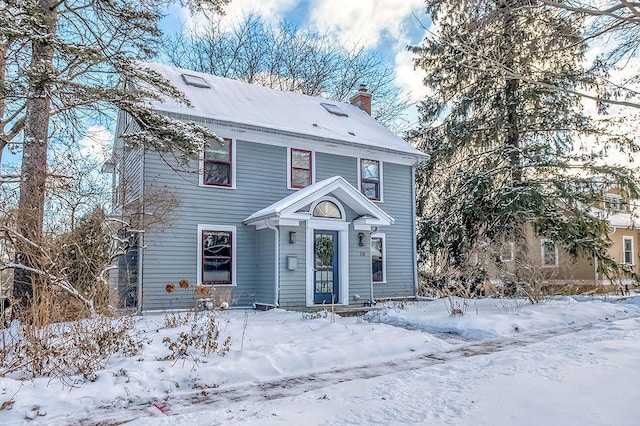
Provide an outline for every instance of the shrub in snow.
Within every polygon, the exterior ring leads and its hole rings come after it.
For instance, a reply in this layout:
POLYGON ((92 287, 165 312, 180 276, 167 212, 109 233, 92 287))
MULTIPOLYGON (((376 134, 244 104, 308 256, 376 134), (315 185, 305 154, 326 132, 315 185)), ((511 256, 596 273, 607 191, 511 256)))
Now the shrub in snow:
POLYGON ((220 331, 214 314, 210 312, 203 319, 199 320, 194 319, 188 331, 182 331, 177 336, 173 337, 168 336, 164 337, 163 342, 171 352, 161 359, 165 360, 175 360, 190 357, 195 361, 201 356, 207 356, 213 354, 224 356, 229 352, 232 339, 228 336, 220 343, 220 331))

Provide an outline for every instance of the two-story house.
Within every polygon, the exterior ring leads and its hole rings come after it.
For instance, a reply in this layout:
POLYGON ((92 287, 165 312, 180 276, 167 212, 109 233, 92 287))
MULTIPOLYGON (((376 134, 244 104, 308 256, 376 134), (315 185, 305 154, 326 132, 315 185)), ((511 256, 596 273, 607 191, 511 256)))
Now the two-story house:
MULTIPOLYGON (((497 268, 485 259, 486 268, 492 283, 501 283, 503 275, 512 273, 516 267, 527 271, 531 276, 531 280, 540 280, 544 285, 585 284, 631 284, 631 275, 624 273, 612 281, 599 271, 599 260, 594 257, 580 256, 574 259, 570 254, 549 240, 535 235, 532 228, 526 228, 526 253, 520 265, 516 260, 514 242, 507 242, 498 248, 499 252, 484 253, 487 259, 493 260, 499 257, 500 263, 497 268)), ((616 186, 604 183, 599 183, 602 187, 602 199, 590 208, 590 214, 607 220, 609 225, 607 238, 612 242, 607 253, 627 270, 640 275, 640 234, 638 210, 635 206, 636 201, 630 198, 616 186)))
POLYGON ((146 150, 125 148, 121 135, 136 133, 136 123, 123 112, 119 114, 112 161, 115 213, 136 223, 135 249, 121 259, 111 277, 113 285, 118 287, 122 303, 143 311, 192 307, 196 286, 226 294, 233 306, 311 307, 324 304, 363 305, 378 299, 415 296, 417 288, 414 175, 416 164, 428 157, 370 117, 371 96, 363 86, 350 103, 341 103, 162 65, 147 64, 184 93, 193 106, 189 108, 174 102, 154 103, 154 109, 184 120, 194 121, 212 130, 222 140, 211 140, 198 158, 185 165, 168 156, 146 150), (159 210, 152 204, 171 199, 169 213, 161 220, 152 216, 159 210), (190 286, 169 292, 166 284, 182 281, 190 286))

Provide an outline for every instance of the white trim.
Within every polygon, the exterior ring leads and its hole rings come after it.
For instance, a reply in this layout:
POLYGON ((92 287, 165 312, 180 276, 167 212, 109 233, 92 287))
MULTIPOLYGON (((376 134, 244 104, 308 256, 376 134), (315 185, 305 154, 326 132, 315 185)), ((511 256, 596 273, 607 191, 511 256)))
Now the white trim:
POLYGON ((254 225, 266 218, 276 217, 283 219, 304 220, 310 217, 310 213, 296 213, 305 206, 330 193, 354 210, 357 214, 373 216, 365 224, 376 226, 385 226, 393 224, 395 220, 340 176, 334 176, 297 191, 271 205, 256 212, 243 220, 244 224, 254 225))
POLYGON ((314 302, 314 230, 331 230, 338 231, 339 279, 339 288, 338 303, 344 305, 348 305, 349 285, 349 223, 343 220, 333 219, 311 219, 306 222, 306 307, 317 306, 314 302))
POLYGON ((208 185, 204 184, 204 151, 200 151, 198 161, 198 169, 199 181, 198 185, 201 187, 221 189, 228 190, 236 190, 236 171, 237 157, 236 153, 237 149, 237 139, 230 137, 222 137, 223 139, 227 139, 231 141, 231 186, 213 185, 208 185))
POLYGON ((546 243, 552 241, 548 239, 541 239, 541 261, 542 267, 549 268, 551 268, 558 267, 559 261, 559 257, 558 248, 556 244, 553 245, 555 254, 555 265, 545 264, 544 252, 545 246, 546 243))
POLYGON ((316 182, 316 164, 315 151, 311 149, 288 146, 287 149, 287 189, 296 191, 304 188, 298 188, 292 187, 291 178, 291 165, 292 167, 291 158, 291 150, 307 151, 311 153, 311 185, 316 182))
MULTIPOLYGON (((382 284, 387 283, 387 273, 386 269, 387 263, 386 235, 385 233, 384 233, 372 233, 370 239, 370 246, 371 246, 371 242, 373 238, 378 238, 382 240, 382 269, 383 277, 382 281, 373 281, 373 274, 372 263, 370 266, 371 270, 371 280, 373 284, 382 284)), ((370 248, 370 256, 371 254, 371 247, 370 248)), ((370 257, 370 263, 371 261, 371 255, 370 257)))
POLYGON ((622 264, 627 265, 633 266, 635 264, 634 260, 635 256, 634 257, 635 252, 634 247, 634 241, 633 236, 630 236, 626 235, 622 237, 622 264), (625 242, 630 240, 631 244, 631 263, 626 263, 625 254, 625 242))
POLYGON ((289 132, 266 128, 257 128, 253 125, 213 119, 193 114, 186 114, 182 112, 174 112, 156 108, 157 111, 164 111, 169 114, 185 121, 194 121, 207 127, 218 135, 222 134, 239 138, 244 141, 282 147, 294 146, 319 152, 340 155, 350 157, 357 155, 367 158, 377 159, 384 157, 385 162, 407 165, 414 165, 430 158, 426 153, 415 154, 408 152, 403 152, 399 149, 387 149, 383 147, 372 146, 336 139, 329 139, 301 133, 293 134, 289 132))
POLYGON ((232 251, 231 280, 232 284, 215 284, 214 286, 228 287, 233 286, 237 286, 237 282, 236 278, 237 274, 237 237, 236 226, 231 226, 207 224, 197 224, 197 285, 202 285, 202 240, 201 236, 203 231, 220 231, 231 232, 232 236, 232 251))
POLYGON ((384 203, 383 178, 383 162, 381 159, 374 157, 357 157, 357 177, 358 189, 362 194, 361 179, 362 181, 361 172, 361 160, 367 160, 378 161, 379 165, 379 195, 380 199, 376 200, 370 199, 367 197, 370 201, 378 203, 384 203))
POLYGON ((510 262, 514 261, 514 242, 507 242, 506 244, 507 246, 501 247, 500 254, 500 260, 503 262, 510 262), (508 259, 503 256, 502 252, 502 248, 506 248, 507 247, 509 248, 509 253, 510 255, 508 259))

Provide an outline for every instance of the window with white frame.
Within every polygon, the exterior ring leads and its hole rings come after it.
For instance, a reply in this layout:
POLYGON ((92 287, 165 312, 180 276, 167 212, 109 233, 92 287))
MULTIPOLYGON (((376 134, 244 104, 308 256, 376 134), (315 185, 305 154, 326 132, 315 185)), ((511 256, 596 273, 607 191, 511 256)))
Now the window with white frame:
POLYGON ((198 225, 198 284, 205 285, 235 285, 236 259, 236 227, 232 226, 198 225))
POLYGON ((371 258, 372 278, 372 282, 377 283, 381 283, 386 282, 386 253, 385 234, 378 233, 371 236, 371 258))
POLYGON ((224 138, 223 140, 213 139, 208 142, 203 154, 202 161, 202 174, 201 185, 210 186, 226 187, 230 188, 234 187, 234 145, 231 139, 224 138))
POLYGON ((368 199, 375 201, 382 201, 382 161, 360 158, 358 166, 359 170, 359 189, 368 199))
POLYGON ((633 237, 629 236, 623 236, 623 263, 626 265, 634 265, 634 256, 633 237))
POLYGON ((605 208, 611 212, 621 212, 626 211, 626 207, 622 196, 615 194, 605 194, 604 199, 605 208))
POLYGON ((289 189, 298 189, 303 188, 312 184, 314 180, 314 155, 312 151, 294 148, 290 148, 288 158, 288 167, 289 171, 288 178, 288 185, 289 189))
POLYGON ((502 245, 500 253, 500 260, 503 262, 508 262, 513 261, 514 257, 514 242, 507 242, 502 245))
POLYGON ((542 266, 547 267, 558 267, 558 249, 556 245, 550 240, 546 239, 541 239, 541 250, 542 266))

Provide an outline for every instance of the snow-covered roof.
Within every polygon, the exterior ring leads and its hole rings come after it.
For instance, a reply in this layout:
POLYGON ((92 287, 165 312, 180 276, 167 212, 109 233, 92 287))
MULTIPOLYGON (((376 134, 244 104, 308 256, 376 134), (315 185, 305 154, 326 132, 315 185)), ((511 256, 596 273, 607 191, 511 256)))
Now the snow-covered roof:
POLYGON ((339 176, 334 176, 301 189, 278 201, 258 211, 246 218, 243 222, 247 224, 255 224, 262 220, 278 217, 301 220, 308 219, 309 213, 299 213, 300 209, 327 195, 331 194, 350 207, 357 213, 361 215, 360 221, 364 224, 371 225, 389 225, 393 223, 394 219, 373 203, 343 178, 339 176))
POLYGON ((154 63, 143 63, 143 65, 159 73, 185 94, 192 104, 192 108, 170 100, 161 103, 153 101, 152 105, 156 110, 207 118, 238 124, 242 124, 360 145, 378 150, 392 151, 413 156, 417 159, 429 157, 426 154, 412 147, 404 140, 380 124, 357 106, 292 92, 282 91, 221 77, 154 63), (330 113, 323 104, 333 105, 346 114, 346 116, 330 113))

